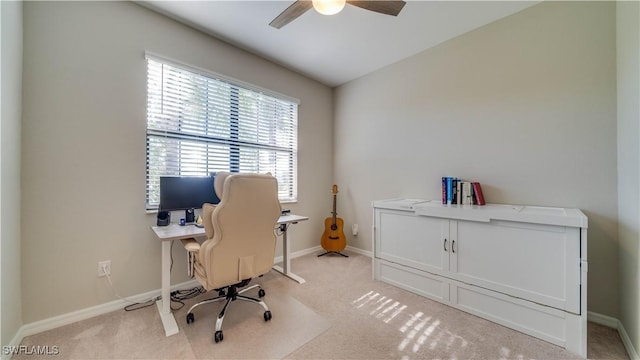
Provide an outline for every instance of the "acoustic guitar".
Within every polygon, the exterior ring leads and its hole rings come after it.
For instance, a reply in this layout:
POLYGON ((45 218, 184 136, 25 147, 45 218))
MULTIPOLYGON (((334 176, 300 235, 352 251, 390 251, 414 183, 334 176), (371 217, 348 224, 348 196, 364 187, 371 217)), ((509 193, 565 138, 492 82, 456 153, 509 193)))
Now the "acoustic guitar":
POLYGON ((347 257, 349 256, 340 253, 346 246, 346 238, 343 230, 344 222, 342 218, 337 217, 337 200, 338 186, 334 184, 332 188, 333 198, 333 207, 332 216, 326 218, 324 223, 325 227, 321 240, 321 245, 327 252, 317 256, 322 256, 331 253, 335 253, 347 257))

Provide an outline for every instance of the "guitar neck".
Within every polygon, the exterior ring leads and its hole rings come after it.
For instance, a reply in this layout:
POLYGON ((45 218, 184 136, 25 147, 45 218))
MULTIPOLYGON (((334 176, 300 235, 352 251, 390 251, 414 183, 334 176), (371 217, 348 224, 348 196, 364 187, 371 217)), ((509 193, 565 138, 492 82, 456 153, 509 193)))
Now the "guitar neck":
POLYGON ((333 196, 333 209, 332 213, 333 223, 334 225, 336 223, 337 213, 336 209, 337 209, 336 203, 337 201, 337 197, 335 193, 333 196))

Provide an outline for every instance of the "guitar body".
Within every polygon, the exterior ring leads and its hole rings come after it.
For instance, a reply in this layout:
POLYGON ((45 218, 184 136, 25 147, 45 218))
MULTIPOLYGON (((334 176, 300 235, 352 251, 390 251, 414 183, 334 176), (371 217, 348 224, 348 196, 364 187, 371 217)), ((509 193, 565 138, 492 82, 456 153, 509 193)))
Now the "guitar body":
POLYGON ((336 217, 335 220, 335 229, 333 223, 333 217, 327 217, 324 222, 325 229, 322 235, 321 242, 321 246, 327 251, 339 252, 343 250, 346 246, 346 238, 343 230, 344 222, 342 218, 336 217))
POLYGON ((338 253, 346 247, 346 237, 343 230, 344 222, 342 218, 337 217, 336 205, 336 201, 338 190, 337 185, 334 184, 332 189, 333 197, 333 207, 332 216, 325 219, 324 226, 325 224, 325 229, 322 235, 321 242, 321 246, 328 252, 336 252, 338 253))

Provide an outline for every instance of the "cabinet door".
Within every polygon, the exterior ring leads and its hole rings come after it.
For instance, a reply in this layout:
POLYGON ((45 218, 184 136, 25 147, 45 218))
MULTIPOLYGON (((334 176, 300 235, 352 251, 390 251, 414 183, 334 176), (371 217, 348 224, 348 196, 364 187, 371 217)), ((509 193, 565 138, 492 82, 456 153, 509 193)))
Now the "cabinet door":
POLYGON ((449 269, 449 253, 444 251, 445 239, 448 241, 449 220, 415 215, 413 212, 409 212, 380 209, 376 209, 375 224, 375 234, 376 238, 375 245, 375 257, 441 275, 449 269))
POLYGON ((580 284, 580 240, 579 229, 559 226, 533 224, 505 221, 493 221, 486 223, 467 221, 451 221, 456 233, 451 269, 452 275, 455 279, 506 294, 530 300, 539 303, 579 314, 580 284))

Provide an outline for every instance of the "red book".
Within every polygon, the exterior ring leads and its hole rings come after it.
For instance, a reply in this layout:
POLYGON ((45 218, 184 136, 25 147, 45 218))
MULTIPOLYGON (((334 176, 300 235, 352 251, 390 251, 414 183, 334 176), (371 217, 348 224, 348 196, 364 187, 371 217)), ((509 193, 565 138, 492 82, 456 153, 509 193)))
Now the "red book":
POLYGON ((474 182, 472 183, 474 195, 476 202, 477 205, 485 205, 485 200, 482 191, 481 186, 479 182, 474 182))

